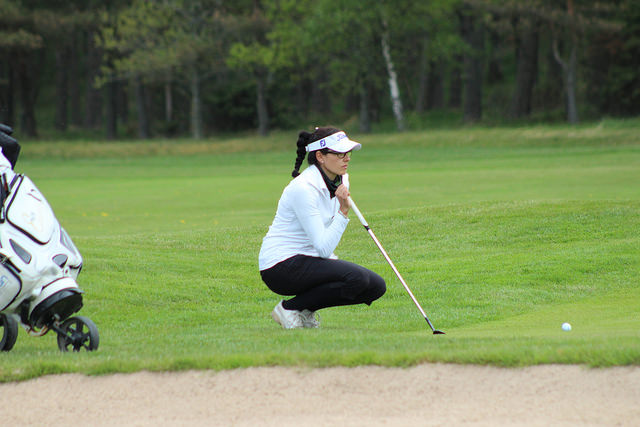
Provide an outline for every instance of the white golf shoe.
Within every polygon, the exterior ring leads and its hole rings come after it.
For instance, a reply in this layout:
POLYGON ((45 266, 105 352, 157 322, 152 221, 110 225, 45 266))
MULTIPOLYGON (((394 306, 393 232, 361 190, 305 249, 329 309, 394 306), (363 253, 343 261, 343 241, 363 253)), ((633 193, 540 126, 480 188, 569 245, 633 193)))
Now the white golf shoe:
POLYGON ((288 310, 283 307, 282 304, 283 301, 280 301, 275 307, 271 314, 272 318, 278 323, 285 329, 289 329, 300 328, 304 327, 303 322, 303 317, 300 311, 294 310, 288 310))
POLYGON ((305 309, 300 312, 302 319, 304 328, 318 328, 320 325, 320 320, 319 316, 315 311, 311 311, 307 309, 305 309))

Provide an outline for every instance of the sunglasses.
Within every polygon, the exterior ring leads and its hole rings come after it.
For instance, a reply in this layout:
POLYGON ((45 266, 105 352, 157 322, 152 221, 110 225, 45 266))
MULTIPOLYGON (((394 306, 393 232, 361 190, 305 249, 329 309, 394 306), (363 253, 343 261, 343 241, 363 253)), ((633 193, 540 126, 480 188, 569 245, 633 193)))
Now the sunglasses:
POLYGON ((352 152, 353 151, 350 151, 343 153, 332 151, 330 150, 326 153, 336 155, 339 159, 343 159, 346 157, 351 158, 352 152))

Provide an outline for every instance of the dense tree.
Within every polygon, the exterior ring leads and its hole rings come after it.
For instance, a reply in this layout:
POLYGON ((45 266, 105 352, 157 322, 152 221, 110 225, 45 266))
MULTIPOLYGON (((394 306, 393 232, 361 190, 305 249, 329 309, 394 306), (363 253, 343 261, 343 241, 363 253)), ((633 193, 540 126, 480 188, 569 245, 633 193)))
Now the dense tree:
POLYGON ((9 123, 13 125, 15 120, 13 103, 15 98, 19 98, 22 105, 22 113, 20 119, 20 126, 26 135, 37 136, 37 128, 35 112, 35 102, 37 97, 36 72, 36 63, 40 59, 43 45, 43 36, 36 31, 34 17, 32 11, 15 2, 3 0, 0 3, 0 49, 7 65, 5 66, 6 80, 4 101, 12 103, 4 108, 9 123), (19 86, 17 94, 15 86, 19 86))
POLYGON ((165 80, 169 77, 187 85, 191 96, 190 117, 192 137, 200 139, 203 135, 203 117, 201 88, 204 79, 211 77, 223 66, 229 42, 229 33, 234 24, 233 16, 226 14, 226 10, 218 0, 201 0, 197 1, 177 0, 155 1, 135 0, 131 7, 119 12, 114 24, 106 23, 102 33, 103 47, 119 54, 112 62, 111 66, 113 74, 125 78, 136 75, 147 81, 165 80))
MULTIPOLYGON (((241 16, 241 23, 237 30, 237 41, 232 44, 227 62, 230 67, 241 73, 247 73, 255 82, 256 106, 258 125, 258 133, 263 136, 267 135, 269 130, 269 114, 267 89, 275 71, 283 68, 281 63, 277 62, 274 43, 268 37, 275 20, 282 18, 284 12, 291 12, 291 10, 283 10, 279 2, 267 1, 261 2, 256 0, 248 14, 241 16)), ((289 9, 297 7, 293 4, 288 4, 289 9)))
MULTIPOLYGON (((73 1, 55 1, 46 3, 47 7, 39 10, 35 16, 36 26, 46 42, 43 48, 55 57, 55 76, 56 85, 55 98, 56 110, 54 122, 54 127, 61 131, 66 131, 70 123, 69 116, 72 103, 76 109, 79 102, 78 94, 77 63, 72 60, 78 55, 76 40, 76 36, 95 29, 98 23, 97 12, 83 9, 84 2, 79 0, 73 1)), ((95 118, 92 118, 91 125, 100 124, 100 98, 94 104, 91 111, 98 111, 95 118)), ((76 114, 73 121, 78 124, 80 119, 76 114)))
MULTIPOLYGON (((448 22, 444 18, 456 2, 448 1, 347 1, 326 0, 317 2, 309 23, 304 27, 313 35, 314 47, 313 51, 326 66, 330 76, 330 86, 337 92, 356 95, 359 99, 360 130, 366 131, 371 128, 369 121, 372 109, 371 100, 377 97, 372 94, 385 90, 386 86, 390 106, 399 131, 405 128, 404 112, 406 102, 414 96, 416 106, 424 103, 424 97, 427 93, 428 68, 446 59, 446 53, 450 51, 449 36, 440 33, 439 29, 448 28, 448 22), (410 64, 422 64, 419 71, 412 70, 410 64), (325 31, 329 22, 332 31, 325 31)), ((436 72, 431 72, 431 81, 435 80, 436 72)))
POLYGON ((538 75, 539 38, 540 22, 538 18, 534 17, 517 17, 514 22, 515 38, 516 74, 515 78, 516 80, 512 98, 511 115, 516 118, 522 118, 530 115, 532 107, 533 91, 538 75))
MULTIPOLYGON (((55 112, 54 127, 62 131, 66 130, 68 125, 69 99, 75 104, 79 99, 69 95, 77 95, 77 81, 71 64, 77 53, 76 46, 73 42, 75 36, 97 21, 92 17, 96 14, 81 7, 85 2, 79 0, 71 1, 50 0, 17 2, 2 0, 0 4, 0 24, 4 29, 4 34, 0 34, 0 50, 8 60, 7 65, 12 81, 16 81, 22 110, 20 124, 24 132, 29 135, 37 135, 37 125, 35 107, 41 85, 49 80, 43 81, 45 66, 49 57, 53 57, 55 95, 55 112)), ((8 89, 12 99, 14 89, 12 84, 8 89)))
POLYGON ((561 67, 565 91, 567 118, 570 123, 578 123, 578 114, 576 94, 577 74, 577 63, 578 33, 576 13, 573 0, 566 0, 566 15, 560 25, 553 25, 554 28, 561 26, 565 29, 568 34, 565 40, 565 44, 568 45, 566 56, 562 56, 558 47, 559 42, 557 37, 558 29, 554 33, 554 37, 552 46, 554 57, 561 67))
POLYGON ((485 26, 482 17, 482 10, 477 8, 472 5, 467 4, 458 11, 461 27, 462 37, 467 45, 463 57, 463 65, 464 69, 463 74, 464 85, 463 110, 463 118, 465 122, 474 122, 481 119, 483 109, 482 105, 483 93, 484 65, 485 26))
POLYGON ((608 10, 609 22, 617 22, 619 25, 602 26, 594 32, 586 49, 587 54, 586 65, 587 70, 586 75, 588 80, 587 91, 588 98, 601 112, 610 114, 623 116, 640 114, 640 74, 638 66, 640 55, 640 2, 619 2, 612 8, 608 10))
POLYGON ((23 134, 37 135, 39 127, 67 132, 69 124, 88 129, 103 129, 110 139, 138 128, 138 136, 148 137, 159 131, 168 135, 189 131, 197 139, 208 131, 256 128, 264 136, 272 126, 289 126, 321 120, 344 122, 357 117, 361 131, 369 131, 379 119, 394 120, 398 129, 406 127, 405 114, 412 109, 418 112, 450 107, 468 122, 498 115, 521 119, 565 112, 567 120, 575 123, 581 115, 638 114, 640 100, 637 60, 639 53, 640 6, 633 0, 562 0, 424 0, 239 0, 235 2, 209 0, 0 0, 0 119, 20 128, 23 134))
POLYGON ((380 40, 382 25, 379 8, 368 1, 363 2, 355 0, 319 0, 305 21, 304 30, 310 37, 309 64, 305 70, 312 76, 326 75, 329 79, 327 83, 332 95, 332 106, 337 106, 346 98, 354 96, 359 100, 358 104, 360 130, 366 132, 371 129, 371 90, 380 88, 384 83, 385 69, 380 40))

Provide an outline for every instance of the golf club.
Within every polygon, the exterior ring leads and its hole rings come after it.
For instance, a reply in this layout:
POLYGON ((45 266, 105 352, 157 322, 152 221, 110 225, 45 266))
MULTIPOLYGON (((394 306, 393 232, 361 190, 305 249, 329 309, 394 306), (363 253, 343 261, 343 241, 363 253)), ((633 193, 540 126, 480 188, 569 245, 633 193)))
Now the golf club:
POLYGON ((435 329, 421 306, 406 283, 397 269, 369 226, 366 220, 350 196, 349 199, 352 208, 356 215, 379 249, 406 290, 433 332, 434 335, 441 334, 445 334, 444 332, 435 329))

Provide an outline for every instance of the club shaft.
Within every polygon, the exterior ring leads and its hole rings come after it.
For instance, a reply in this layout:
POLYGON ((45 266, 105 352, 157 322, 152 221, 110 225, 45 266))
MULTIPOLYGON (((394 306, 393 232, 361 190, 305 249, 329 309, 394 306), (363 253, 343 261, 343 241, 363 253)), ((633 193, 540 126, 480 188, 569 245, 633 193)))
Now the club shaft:
POLYGON ((369 226, 366 220, 356 205, 350 197, 351 210, 352 209, 366 230, 373 240, 392 269, 407 292, 422 315, 425 319, 432 330, 435 331, 435 329, 421 306, 412 292, 389 256, 369 226))

